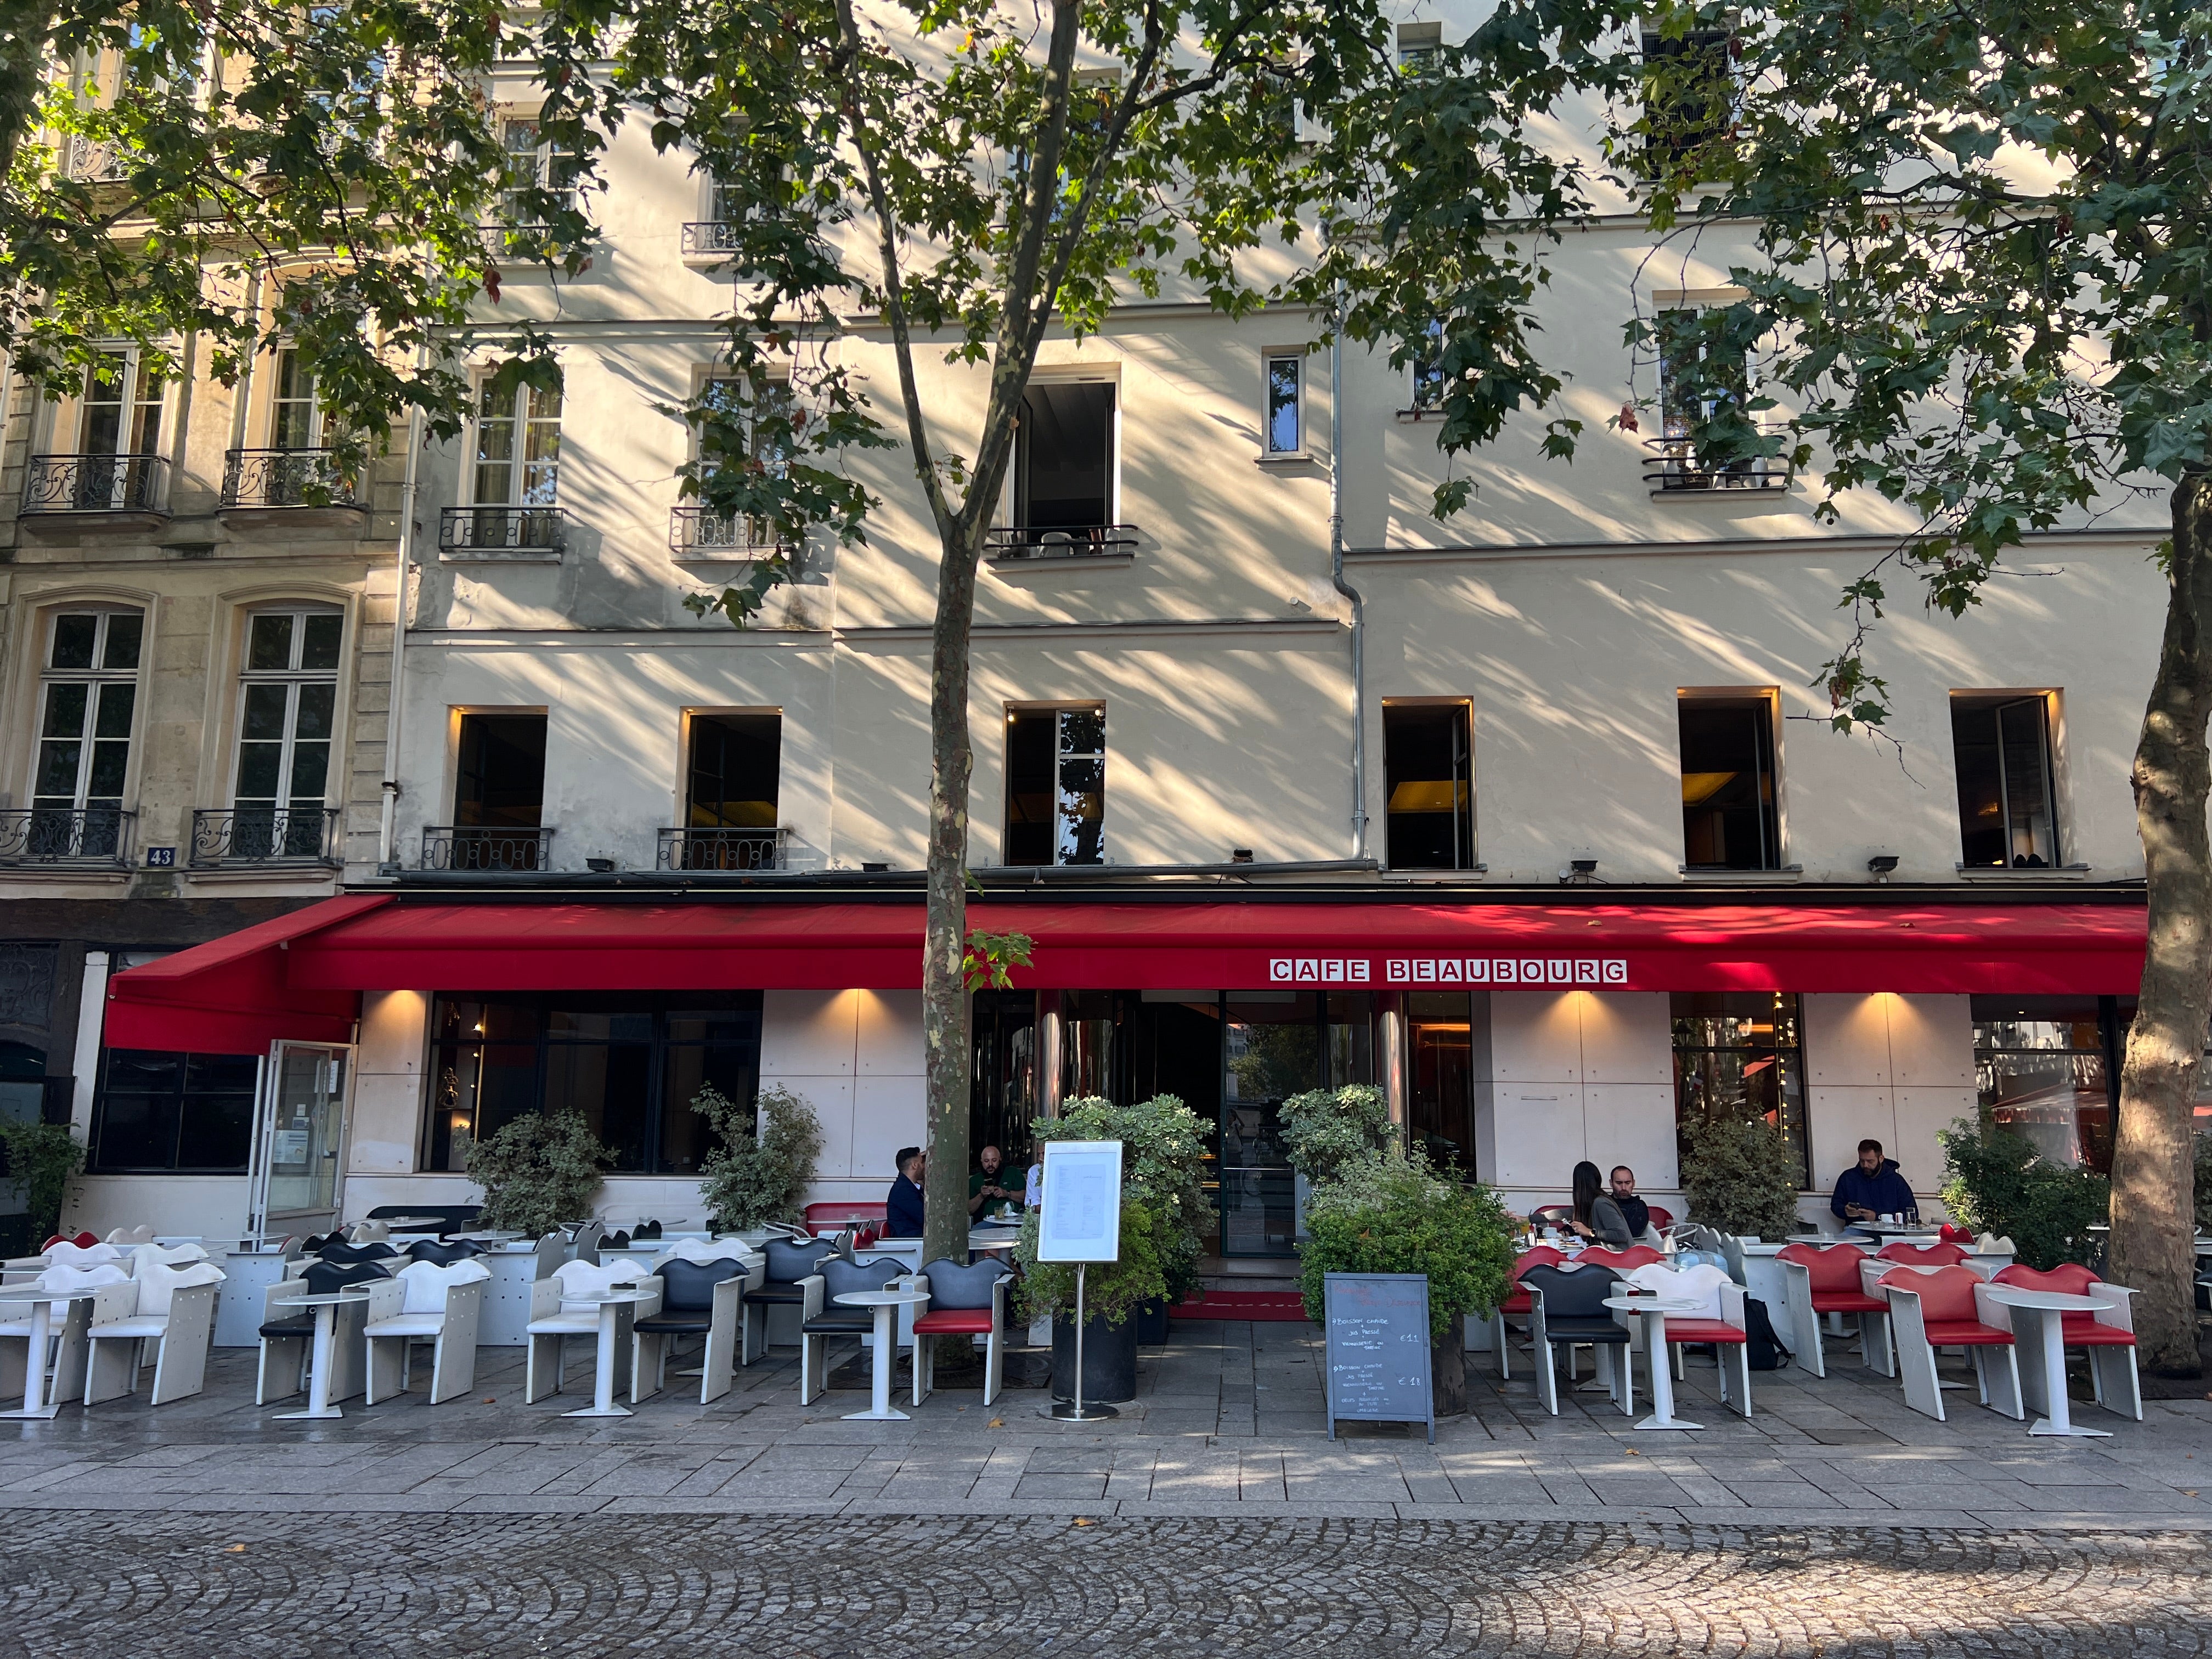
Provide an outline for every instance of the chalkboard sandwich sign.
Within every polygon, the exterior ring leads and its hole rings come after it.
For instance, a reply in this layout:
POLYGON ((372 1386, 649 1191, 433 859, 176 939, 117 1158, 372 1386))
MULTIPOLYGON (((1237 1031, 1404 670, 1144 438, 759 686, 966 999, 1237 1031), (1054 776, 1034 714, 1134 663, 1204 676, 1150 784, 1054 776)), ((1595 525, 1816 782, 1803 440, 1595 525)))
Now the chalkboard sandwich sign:
POLYGON ((1433 1443, 1435 1422, 1428 1279, 1425 1274, 1328 1273, 1324 1275, 1328 1437, 1335 1439, 1337 1419, 1423 1423, 1433 1443))

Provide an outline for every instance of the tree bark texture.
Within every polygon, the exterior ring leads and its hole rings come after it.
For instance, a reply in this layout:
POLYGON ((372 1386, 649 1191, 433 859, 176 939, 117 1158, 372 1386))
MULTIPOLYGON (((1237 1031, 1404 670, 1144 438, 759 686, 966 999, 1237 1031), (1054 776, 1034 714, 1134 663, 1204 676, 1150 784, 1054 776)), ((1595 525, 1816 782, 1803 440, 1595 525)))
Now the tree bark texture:
POLYGON ((2212 838, 2208 838, 2208 717, 2212 717, 2212 479, 2191 475, 2174 489, 2169 604, 2160 657, 2134 763, 2132 781, 2146 872, 2148 950, 2138 1006, 2127 1042, 2112 1169, 2110 1264, 2112 1279, 2136 1290, 2134 1315, 2142 1364, 2154 1375, 2197 1376, 2200 1364, 2193 1285, 2193 1096, 2212 998, 2212 838))

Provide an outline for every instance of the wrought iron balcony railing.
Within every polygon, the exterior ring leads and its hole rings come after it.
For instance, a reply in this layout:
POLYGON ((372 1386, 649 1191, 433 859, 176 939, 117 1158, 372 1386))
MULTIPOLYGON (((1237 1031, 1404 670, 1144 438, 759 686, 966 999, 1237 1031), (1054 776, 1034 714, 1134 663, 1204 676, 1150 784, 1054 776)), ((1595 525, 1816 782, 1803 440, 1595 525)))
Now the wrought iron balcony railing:
POLYGON ((246 805, 227 809, 195 810, 190 865, 200 868, 283 864, 338 865, 337 844, 340 809, 329 807, 285 807, 246 805))
POLYGON ((0 867, 44 864, 128 866, 135 813, 108 807, 70 808, 35 807, 0 811, 0 867))
POLYGON ((664 828, 658 832, 658 868, 673 871, 730 871, 775 870, 784 867, 784 830, 716 828, 664 828))
POLYGON ((787 544, 779 541, 772 521, 746 515, 719 514, 702 505, 679 506, 672 511, 669 545, 677 556, 724 556, 741 559, 787 550, 787 544))
POLYGON ((682 228, 681 252, 684 256, 693 258, 735 252, 741 246, 743 226, 735 221, 690 222, 682 228))
POLYGON ((1783 457, 1754 457, 1715 465, 1698 460, 1694 436, 1674 436, 1647 439, 1644 477, 1647 487, 1660 491, 1783 490, 1790 487, 1794 471, 1783 457))
POLYGON ((70 137, 68 145, 66 171, 70 178, 86 183, 117 182, 128 177, 129 161, 118 144, 111 140, 97 140, 81 134, 70 137))
POLYGON ((427 871, 462 871, 493 873, 544 871, 549 867, 550 839, 555 832, 550 828, 445 826, 424 828, 421 868, 427 871))
POLYGON ((343 469, 334 452, 321 448, 237 449, 228 451, 220 505, 233 509, 349 507, 360 506, 355 479, 343 469))
POLYGON ((1096 556, 1134 551, 1138 545, 1138 528, 1129 524, 1077 527, 1000 526, 987 531, 986 556, 995 558, 1043 558, 1096 556))
POLYGON ((446 508, 441 512, 440 546, 447 551, 558 552, 565 542, 566 511, 550 507, 478 506, 446 508))
POLYGON ((135 454, 46 454, 29 458, 21 514, 133 514, 166 516, 167 509, 168 462, 162 456, 135 454))

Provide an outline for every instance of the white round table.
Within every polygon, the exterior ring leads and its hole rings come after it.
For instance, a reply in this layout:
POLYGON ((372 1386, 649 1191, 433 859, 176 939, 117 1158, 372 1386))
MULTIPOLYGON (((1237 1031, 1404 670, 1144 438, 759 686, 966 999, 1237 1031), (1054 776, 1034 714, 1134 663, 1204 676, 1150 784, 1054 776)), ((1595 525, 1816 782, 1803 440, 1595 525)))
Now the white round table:
POLYGON ((595 1304, 599 1313, 596 1344, 594 1400, 592 1406, 564 1413, 563 1416, 582 1418, 620 1418, 634 1415, 632 1409, 614 1404, 613 1391, 616 1365, 618 1314, 621 1308, 649 1300, 653 1292, 641 1288, 563 1296, 562 1302, 595 1304))
POLYGON ((968 1243, 970 1254, 1011 1250, 1018 1243, 1021 1233, 1018 1227, 989 1226, 971 1228, 968 1243))
POLYGON ((342 1418, 343 1411, 329 1401, 330 1371, 333 1352, 336 1310, 342 1304, 368 1301, 369 1293, 364 1289, 349 1288, 333 1293, 279 1298, 270 1304, 275 1307, 313 1309, 315 1325, 311 1350, 308 1407, 305 1410, 276 1413, 275 1420, 323 1419, 342 1418))
MULTIPOLYGON (((1638 1316, 1644 1322, 1654 1406, 1653 1414, 1634 1425, 1638 1429, 1701 1431, 1704 1425, 1674 1417, 1671 1370, 1667 1352, 1665 1317, 1668 1313, 1694 1314, 1702 1311, 1705 1304, 1684 1298, 1624 1296, 1606 1298, 1603 1306, 1638 1316)), ((1622 1363, 1632 1373, 1632 1356, 1623 1353, 1622 1363)))
MULTIPOLYGON (((0 1420, 28 1419, 51 1419, 58 1414, 60 1401, 46 1400, 46 1352, 52 1333, 52 1308, 94 1298, 99 1287, 88 1287, 81 1290, 38 1292, 32 1304, 28 1344, 27 1348, 25 1387, 22 1408, 0 1412, 0 1420)), ((9 1299, 14 1299, 15 1287, 9 1287, 9 1299)))
MULTIPOLYGON (((2028 1401, 2029 1405, 2039 1404, 2045 1414, 2032 1424, 2028 1431, 2033 1436, 2073 1437, 2110 1437, 2110 1431, 2079 1427, 2071 1423, 2063 1358, 2063 1316, 2066 1313, 2092 1311, 2100 1305, 2092 1297, 1993 1284, 1987 1288, 1990 1299, 2015 1311, 2015 1326, 2026 1322, 2039 1336, 2042 1351, 2042 1401, 2028 1401)), ((2023 1393, 2031 1378, 2022 1368, 2023 1393)))
MULTIPOLYGON (((925 1304, 930 1300, 927 1291, 886 1290, 842 1293, 834 1298, 838 1304, 873 1309, 873 1359, 872 1407, 843 1414, 848 1420, 908 1420, 910 1414, 894 1409, 890 1405, 892 1373, 896 1349, 893 1327, 896 1309, 925 1304)), ((926 1336, 917 1336, 917 1342, 930 1340, 926 1336)))

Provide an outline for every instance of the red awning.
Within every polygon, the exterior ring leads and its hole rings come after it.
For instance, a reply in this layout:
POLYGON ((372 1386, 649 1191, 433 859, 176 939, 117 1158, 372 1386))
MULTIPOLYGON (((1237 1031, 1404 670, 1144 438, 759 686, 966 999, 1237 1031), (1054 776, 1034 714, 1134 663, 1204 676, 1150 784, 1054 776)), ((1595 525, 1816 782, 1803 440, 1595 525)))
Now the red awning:
MULTIPOLYGON (((1138 902, 977 901, 970 925, 1035 939, 1034 966, 1015 975, 1022 987, 1064 989, 1449 988, 2130 994, 2142 969, 2145 913, 2136 904, 1741 904, 1303 902, 1255 897, 1138 902)), ((468 902, 365 896, 340 898, 118 976, 112 983, 109 1041, 112 1045, 258 1051, 271 1035, 330 1039, 363 990, 475 991, 914 988, 921 983, 923 910, 917 898, 893 901, 468 902)))

